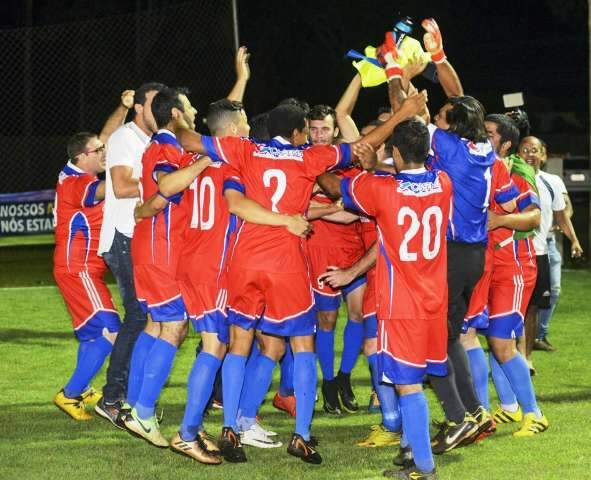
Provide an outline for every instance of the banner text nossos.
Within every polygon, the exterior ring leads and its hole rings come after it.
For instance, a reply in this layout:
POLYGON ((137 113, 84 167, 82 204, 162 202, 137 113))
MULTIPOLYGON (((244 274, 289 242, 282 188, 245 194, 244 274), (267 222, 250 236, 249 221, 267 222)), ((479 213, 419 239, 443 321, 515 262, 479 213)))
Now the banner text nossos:
POLYGON ((55 195, 55 190, 44 190, 40 191, 28 192, 9 194, 0 194, 0 236, 24 235, 53 233, 53 211, 55 195))

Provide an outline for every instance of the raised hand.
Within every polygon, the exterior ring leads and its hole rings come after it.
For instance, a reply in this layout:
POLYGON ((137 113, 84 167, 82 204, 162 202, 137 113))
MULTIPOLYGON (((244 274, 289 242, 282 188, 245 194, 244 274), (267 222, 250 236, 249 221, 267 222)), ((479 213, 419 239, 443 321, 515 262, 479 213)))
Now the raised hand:
POLYGON ((422 90, 422 91, 408 96, 401 104, 400 111, 404 113, 406 118, 412 117, 421 113, 424 109, 428 100, 427 90, 422 90))
POLYGON ((377 163, 377 155, 373 147, 366 143, 356 143, 352 145, 352 151, 354 155, 358 158, 361 166, 365 170, 370 170, 374 169, 377 163))
POLYGON ((134 102, 135 91, 133 90, 126 90, 122 92, 121 97, 121 103, 125 108, 129 109, 133 108, 134 102))
POLYGON ((441 63, 447 59, 443 49, 443 42, 441 32, 437 23, 432 17, 424 20, 420 23, 427 32, 423 38, 425 48, 431 55, 432 62, 441 63))
POLYGON ((378 60, 385 70, 388 81, 395 78, 401 78, 403 73, 402 69, 397 61, 399 54, 396 44, 396 40, 392 31, 388 31, 385 35, 384 43, 376 49, 376 55, 378 60))
POLYGON ((235 65, 237 78, 240 80, 248 81, 250 77, 250 68, 248 63, 250 55, 244 45, 237 50, 235 58, 235 65))

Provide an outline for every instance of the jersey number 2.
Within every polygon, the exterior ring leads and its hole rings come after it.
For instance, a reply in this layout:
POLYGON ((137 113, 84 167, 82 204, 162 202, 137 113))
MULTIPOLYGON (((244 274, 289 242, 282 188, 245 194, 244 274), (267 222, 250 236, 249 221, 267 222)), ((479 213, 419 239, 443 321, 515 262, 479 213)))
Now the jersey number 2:
POLYGON ((417 261, 418 253, 409 251, 409 243, 417 234, 422 227, 422 255, 426 260, 430 260, 436 257, 440 249, 441 241, 441 226, 443 218, 442 212, 440 208, 436 206, 432 206, 426 209, 420 221, 416 212, 410 208, 405 206, 400 209, 398 213, 397 222, 399 226, 405 226, 406 217, 410 217, 411 222, 409 227, 405 234, 399 249, 399 256, 401 261, 417 261), (433 246, 431 247, 432 238, 431 219, 433 217, 435 221, 435 237, 433 241, 433 246))
POLYGON ((279 212, 277 205, 283 196, 285 192, 287 184, 286 174, 282 170, 276 169, 269 169, 264 172, 263 177, 263 182, 265 187, 270 188, 272 179, 275 178, 277 182, 275 191, 271 197, 272 207, 272 212, 279 212))
POLYGON ((213 227, 215 216, 215 186, 211 177, 207 176, 195 179, 190 186, 190 189, 193 190, 193 198, 192 213, 190 227, 194 229, 209 230, 213 227), (206 193, 208 196, 207 200, 208 210, 206 215, 204 211, 206 202, 205 199, 206 193))

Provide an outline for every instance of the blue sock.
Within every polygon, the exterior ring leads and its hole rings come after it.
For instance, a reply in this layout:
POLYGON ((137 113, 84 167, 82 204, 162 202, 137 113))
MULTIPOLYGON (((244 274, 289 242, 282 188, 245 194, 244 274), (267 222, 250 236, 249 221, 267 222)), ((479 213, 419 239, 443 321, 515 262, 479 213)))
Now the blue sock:
POLYGON ((102 366, 106 358, 110 353, 112 349, 112 344, 108 339, 103 336, 94 340, 80 342, 78 350, 77 363, 73 374, 64 388, 64 395, 71 398, 80 396, 87 388, 90 382, 102 366))
POLYGON ((317 383, 316 354, 312 352, 299 352, 294 354, 294 386, 296 401, 296 427, 295 432, 302 436, 306 441, 310 441, 310 430, 314 408, 317 383))
POLYGON ((214 355, 201 351, 195 360, 187 382, 187 402, 183 419, 180 428, 180 435, 184 441, 193 441, 202 427, 203 416, 213 389, 216 374, 222 362, 214 355))
POLYGON ((435 467, 431 449, 429 433, 429 412, 426 398, 423 391, 406 395, 400 396, 399 400, 402 417, 403 429, 406 438, 411 447, 416 466, 423 472, 431 472, 435 467))
POLYGON ((501 406, 505 405, 508 406, 517 404, 517 399, 509 382, 505 373, 496 359, 492 351, 489 355, 489 359, 493 381, 501 406))
POLYGON ((367 357, 371 372, 372 383, 378 397, 382 414, 382 422, 384 427, 391 432, 400 432, 402 425, 402 419, 399 411, 398 398, 394 386, 386 384, 380 382, 378 368, 378 358, 376 352, 367 357))
POLYGON ((283 397, 292 396, 294 395, 293 380, 293 367, 294 363, 293 354, 289 342, 287 342, 285 354, 283 358, 280 363, 281 371, 280 379, 279 394, 283 397))
POLYGON ((236 432, 237 428, 237 423, 236 423, 239 405, 245 374, 247 357, 230 353, 226 355, 222 368, 222 381, 224 405, 223 413, 224 415, 224 427, 232 427, 236 432))
POLYGON ((246 362, 245 378, 248 378, 253 373, 255 368, 256 368, 258 356, 260 355, 260 350, 256 338, 253 342, 251 350, 246 362))
POLYGON ((144 368, 146 359, 153 345, 156 338, 142 331, 139 335, 134 345, 130 362, 127 395, 127 402, 133 407, 137 401, 142 385, 144 374, 144 368))
POLYGON ((477 347, 466 351, 466 352, 470 365, 471 374, 476 393, 481 404, 488 410, 490 410, 490 404, 488 386, 488 365, 484 351, 481 347, 477 347))
POLYGON ((144 368, 144 376, 140 393, 135 406, 138 416, 143 419, 148 419, 154 415, 156 401, 157 401, 172 368, 177 349, 177 347, 164 340, 157 338, 147 356, 144 368))
POLYGON ((525 414, 534 412, 536 416, 541 417, 541 413, 538 407, 528 365, 524 358, 518 353, 510 360, 500 365, 510 383, 515 395, 525 414))
POLYGON ((335 334, 334 330, 326 331, 318 329, 316 333, 316 349, 324 381, 331 381, 334 377, 334 344, 335 334))
POLYGON ((355 322, 351 320, 348 320, 344 330, 343 350, 342 354, 340 371, 346 374, 350 374, 354 367, 362 347, 363 341, 363 322, 355 322))
MULTIPOLYGON (((275 366, 276 362, 272 359, 261 353, 257 358, 256 365, 250 375, 246 375, 244 381, 239 406, 239 415, 248 419, 254 420, 261 405, 269 389, 272 379, 273 370, 275 366)), ((252 424, 251 422, 247 427, 252 424)))

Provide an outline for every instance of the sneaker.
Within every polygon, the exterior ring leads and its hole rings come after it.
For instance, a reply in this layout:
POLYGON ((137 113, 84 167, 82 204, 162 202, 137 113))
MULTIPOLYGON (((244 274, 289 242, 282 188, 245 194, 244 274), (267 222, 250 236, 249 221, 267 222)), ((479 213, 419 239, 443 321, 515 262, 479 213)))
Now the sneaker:
POLYGON ((490 430, 494 423, 494 420, 490 413, 481 405, 472 416, 477 422, 478 428, 474 434, 466 438, 461 442, 459 446, 467 446, 475 442, 480 441, 493 434, 496 429, 495 425, 495 430, 491 431, 490 430))
POLYGON ((97 392, 94 388, 90 387, 80 395, 83 400, 86 407, 93 409, 95 407, 102 397, 102 393, 97 392))
POLYGON ((412 452, 410 445, 404 447, 400 447, 398 454, 393 458, 394 465, 400 466, 406 469, 410 468, 415 466, 414 460, 412 452))
POLYGON ((541 339, 553 350, 550 351, 555 351, 556 349, 550 342, 546 336, 541 339))
POLYGON ((523 419, 523 422, 520 429, 513 433, 513 436, 518 437, 529 437, 543 432, 548 429, 549 425, 547 418, 543 415, 539 418, 533 413, 526 413, 523 419))
POLYGON ((150 443, 158 447, 165 448, 169 447, 169 442, 163 437, 160 431, 158 422, 155 416, 153 416, 148 419, 140 419, 135 408, 133 408, 129 414, 125 416, 124 423, 126 428, 133 433, 141 437, 150 443))
POLYGON ((392 432, 388 430, 382 425, 375 425, 371 427, 369 435, 364 439, 358 442, 356 446, 371 448, 389 446, 399 445, 401 436, 400 432, 392 432))
POLYGON ((323 380, 321 389, 323 401, 323 408, 325 412, 329 414, 338 416, 342 415, 338 395, 339 387, 336 378, 328 381, 323 380))
POLYGON ((190 457, 203 464, 216 465, 222 463, 222 459, 219 456, 213 455, 209 452, 205 444, 199 435, 194 441, 187 441, 183 440, 178 432, 177 432, 171 440, 170 446, 173 451, 190 457))
POLYGON ((294 418, 296 415, 296 403, 295 396, 281 396, 279 392, 277 392, 274 397, 272 404, 276 409, 284 411, 294 418))
POLYGON ((431 442, 432 450, 433 454, 442 454, 451 450, 459 445, 464 440, 475 434, 478 429, 478 423, 474 417, 466 412, 463 422, 458 424, 450 421, 443 422, 439 424, 440 428, 438 432, 433 438, 431 442))
POLYGON ((400 470, 387 470, 382 473, 385 477, 401 479, 414 480, 437 480, 438 477, 434 468, 431 472, 423 472, 415 466, 400 470))
POLYGON ((535 339, 534 341, 533 350, 543 351, 548 352, 554 352, 555 348, 544 339, 535 339))
POLYGON ((240 440, 240 436, 230 427, 224 427, 221 434, 218 444, 221 454, 226 461, 233 463, 242 463, 248 461, 240 440))
POLYGON ((493 418, 496 423, 501 424, 521 422, 523 418, 521 407, 519 407, 517 411, 513 412, 508 411, 503 409, 500 405, 493 414, 493 418))
POLYGON ((339 388, 338 390, 341 408, 349 413, 356 413, 359 409, 357 401, 351 386, 350 378, 350 374, 345 374, 342 372, 340 370, 335 379, 339 388))
POLYGON ((240 432, 240 439, 243 445, 247 445, 259 448, 277 448, 282 446, 282 443, 274 440, 266 435, 265 431, 256 422, 247 430, 243 432, 240 432))
POLYGON ((259 420, 257 416, 257 420, 255 424, 255 428, 262 434, 266 435, 268 437, 278 436, 277 432, 272 431, 265 428, 261 425, 259 420))
POLYGON ((53 398, 53 402, 56 406, 75 420, 91 420, 93 417, 86 411, 84 402, 82 396, 71 398, 66 396, 62 388, 53 398))
POLYGON ((123 406, 123 402, 117 401, 113 403, 107 403, 103 396, 94 407, 95 412, 100 416, 111 422, 117 428, 125 430, 124 415, 130 412, 128 411, 122 414, 123 406))
POLYGON ((312 445, 312 441, 305 441, 302 436, 296 433, 294 433, 289 443, 287 450, 288 453, 299 458, 306 463, 317 464, 322 464, 322 459, 319 453, 315 449, 315 445, 312 445))
POLYGON ((381 410, 380 405, 379 399, 375 390, 372 389, 369 400, 368 405, 368 412, 371 413, 380 413, 381 410))

